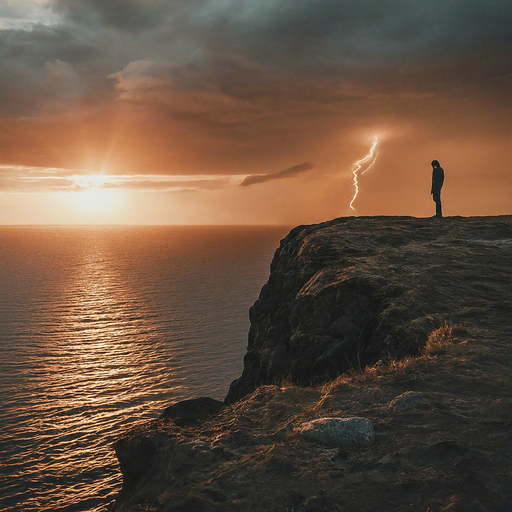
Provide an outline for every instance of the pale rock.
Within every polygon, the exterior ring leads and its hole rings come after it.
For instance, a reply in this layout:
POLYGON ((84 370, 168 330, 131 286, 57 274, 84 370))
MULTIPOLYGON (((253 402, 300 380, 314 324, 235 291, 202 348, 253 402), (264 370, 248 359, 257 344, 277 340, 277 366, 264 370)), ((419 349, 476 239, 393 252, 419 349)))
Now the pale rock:
POLYGON ((298 434, 309 440, 330 446, 337 446, 358 445, 363 446, 371 444, 375 438, 373 426, 371 421, 365 418, 359 417, 345 418, 327 417, 310 421, 304 424, 296 430, 298 434))

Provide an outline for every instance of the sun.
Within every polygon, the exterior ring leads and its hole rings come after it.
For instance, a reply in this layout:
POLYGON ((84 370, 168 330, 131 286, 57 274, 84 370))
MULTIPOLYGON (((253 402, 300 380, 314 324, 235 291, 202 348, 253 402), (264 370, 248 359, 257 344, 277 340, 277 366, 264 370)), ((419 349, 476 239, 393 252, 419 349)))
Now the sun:
POLYGON ((114 211, 117 206, 118 199, 113 191, 102 189, 91 189, 74 193, 73 201, 78 209, 86 213, 104 213, 114 211))
POLYGON ((120 207, 120 197, 118 191, 111 187, 112 183, 108 175, 82 175, 73 177, 74 186, 74 190, 72 194, 72 203, 74 208, 82 213, 95 216, 113 213, 120 207))

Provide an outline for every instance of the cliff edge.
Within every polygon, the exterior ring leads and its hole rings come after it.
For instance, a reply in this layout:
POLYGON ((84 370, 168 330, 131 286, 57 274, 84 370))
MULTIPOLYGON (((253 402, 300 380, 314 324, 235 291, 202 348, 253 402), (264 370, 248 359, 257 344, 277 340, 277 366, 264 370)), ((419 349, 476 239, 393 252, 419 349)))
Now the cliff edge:
POLYGON ((271 264, 270 278, 250 312, 251 327, 242 376, 231 384, 225 403, 206 398, 171 405, 158 420, 129 433, 114 444, 125 480, 113 510, 124 511, 371 511, 507 511, 512 509, 512 439, 510 435, 512 411, 512 216, 499 217, 424 219, 397 217, 342 218, 321 224, 294 228, 281 243, 271 264))

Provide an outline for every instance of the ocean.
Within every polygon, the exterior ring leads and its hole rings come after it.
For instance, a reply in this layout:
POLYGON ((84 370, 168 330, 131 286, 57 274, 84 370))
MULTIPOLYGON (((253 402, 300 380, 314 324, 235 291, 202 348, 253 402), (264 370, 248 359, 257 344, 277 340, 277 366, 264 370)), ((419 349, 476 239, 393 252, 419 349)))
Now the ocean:
POLYGON ((4 227, 0 228, 0 511, 80 511, 97 512, 109 510, 123 482, 112 443, 128 429, 158 417, 165 407, 180 400, 202 396, 223 399, 232 380, 240 376, 249 326, 248 311, 268 277, 272 255, 289 228, 281 227, 4 227))

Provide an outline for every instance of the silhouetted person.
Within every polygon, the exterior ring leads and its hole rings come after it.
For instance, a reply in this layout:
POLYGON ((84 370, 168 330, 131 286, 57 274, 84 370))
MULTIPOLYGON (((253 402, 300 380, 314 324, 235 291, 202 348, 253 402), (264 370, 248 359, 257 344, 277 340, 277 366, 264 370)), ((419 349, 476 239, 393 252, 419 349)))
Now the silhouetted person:
POLYGON ((441 193, 441 189, 443 185, 444 181, 444 171, 437 160, 432 160, 431 164, 433 168, 431 193, 433 197, 433 200, 436 204, 436 214, 434 217, 442 218, 441 193))

